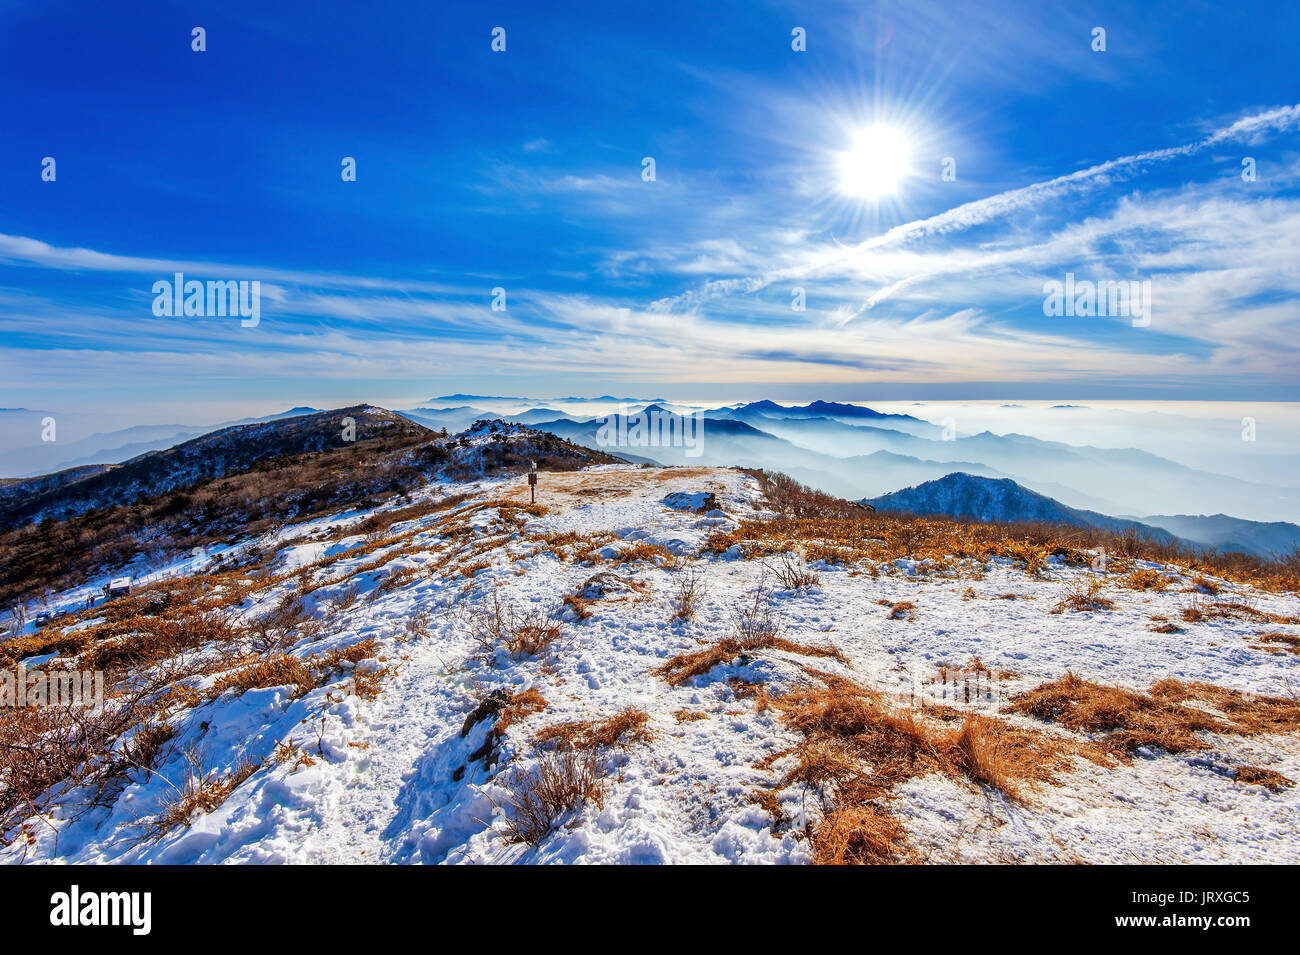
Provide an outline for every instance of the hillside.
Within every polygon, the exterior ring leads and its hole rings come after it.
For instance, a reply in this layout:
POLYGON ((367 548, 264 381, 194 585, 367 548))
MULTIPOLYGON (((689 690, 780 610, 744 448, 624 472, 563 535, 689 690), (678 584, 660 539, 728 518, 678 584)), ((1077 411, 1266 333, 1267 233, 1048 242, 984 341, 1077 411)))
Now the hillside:
MULTIPOLYGON (((542 473, 534 506, 520 474, 467 469, 536 448, 528 430, 485 423, 454 443, 463 479, 431 478, 392 499, 307 512, 158 569, 132 594, 0 644, 4 666, 106 668, 112 697, 103 714, 73 724, 48 707, 36 721, 0 711, 0 861, 87 863, 887 862, 1299 863, 1300 714, 1292 684, 1300 627, 1296 578, 1130 555, 1089 570, 1091 552, 1043 527, 968 524, 865 512, 775 476, 701 467, 661 469, 614 465, 542 473)), ((82 608, 96 581, 56 592, 52 608, 82 608)))
POLYGON ((369 405, 225 429, 164 452, 156 452, 114 468, 91 470, 74 480, 62 481, 57 474, 0 489, 14 494, 0 511, 11 527, 0 535, 0 606, 94 574, 111 565, 144 566, 176 553, 208 548, 235 535, 257 534, 280 523, 344 505, 372 506, 406 494, 430 480, 527 469, 534 460, 547 470, 565 470, 619 460, 520 426, 486 421, 459 435, 441 438, 395 414, 369 405), (355 441, 343 441, 343 418, 355 421, 355 441))
POLYGON ((351 440, 382 440, 395 443, 411 443, 428 437, 428 431, 390 412, 365 405, 217 430, 160 451, 152 451, 104 469, 84 468, 72 479, 45 488, 34 483, 45 479, 32 479, 21 485, 30 492, 0 498, 0 531, 46 519, 67 519, 94 509, 122 505, 251 469, 262 462, 343 447, 348 443, 344 419, 350 418, 355 425, 351 440))

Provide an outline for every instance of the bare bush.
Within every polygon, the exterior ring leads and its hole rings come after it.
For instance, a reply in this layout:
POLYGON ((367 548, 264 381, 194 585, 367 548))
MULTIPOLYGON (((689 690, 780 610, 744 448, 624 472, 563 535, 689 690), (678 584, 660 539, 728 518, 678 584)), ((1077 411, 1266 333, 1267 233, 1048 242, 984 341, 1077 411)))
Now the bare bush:
POLYGON ((780 555, 780 562, 775 566, 770 568, 784 589, 793 590, 817 585, 820 581, 819 575, 808 567, 806 563, 794 554, 788 552, 780 555))
POLYGON ((677 576, 674 580, 674 587, 673 602, 674 612, 671 619, 687 622, 694 620, 698 602, 704 594, 704 589, 701 577, 694 568, 688 572, 677 576))
POLYGON ((752 602, 743 605, 735 612, 734 626, 741 643, 759 644, 773 639, 778 636, 782 628, 779 622, 772 613, 769 600, 769 592, 761 580, 754 593, 752 602))
POLYGON ((556 612, 537 609, 522 611, 502 600, 498 590, 493 590, 468 617, 470 635, 480 649, 480 657, 490 666, 502 650, 514 659, 546 656, 562 633, 562 625, 556 612))
POLYGON ((528 770, 516 768, 510 777, 501 783, 508 793, 503 804, 505 837, 511 843, 525 843, 535 848, 543 842, 564 815, 578 810, 588 801, 600 806, 603 802, 606 753, 599 749, 575 750, 542 753, 534 769, 528 770))
POLYGON ((201 751, 192 746, 185 754, 179 783, 168 783, 172 790, 171 795, 161 801, 156 817, 141 824, 144 839, 158 839, 173 827, 189 825, 195 816, 210 812, 218 808, 239 785, 264 766, 267 762, 253 760, 244 753, 239 754, 231 771, 223 774, 209 768, 201 751))

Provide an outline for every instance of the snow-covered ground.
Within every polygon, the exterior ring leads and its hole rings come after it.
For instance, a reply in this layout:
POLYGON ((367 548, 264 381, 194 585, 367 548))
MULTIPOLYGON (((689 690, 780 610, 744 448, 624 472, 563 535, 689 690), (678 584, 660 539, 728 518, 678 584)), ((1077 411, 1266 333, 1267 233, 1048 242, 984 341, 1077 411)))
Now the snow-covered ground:
MULTIPOLYGON (((652 672, 670 658, 724 635, 761 583, 769 589, 773 611, 790 640, 834 646, 846 661, 817 658, 815 666, 879 689, 994 714, 1011 695, 1072 672, 1086 679, 1140 690, 1167 676, 1280 697, 1297 693, 1300 655, 1262 652, 1249 639, 1263 630, 1298 629, 1225 618, 1187 625, 1178 634, 1151 631, 1153 614, 1176 620, 1190 601, 1185 577, 1162 593, 1107 587, 1111 611, 1049 613, 1074 579, 1093 572, 1054 563, 1042 580, 1007 562, 992 562, 978 578, 915 574, 905 560, 874 577, 861 567, 817 565, 819 584, 786 592, 774 581, 769 562, 700 552, 710 533, 764 513, 756 483, 738 471, 607 466, 541 477, 538 500, 548 512, 504 531, 496 507, 469 512, 483 499, 529 500, 522 479, 429 486, 425 499, 470 494, 457 508, 472 530, 449 538, 435 532, 447 510, 388 528, 400 541, 348 558, 367 538, 346 530, 369 516, 360 512, 291 527, 257 543, 280 574, 327 561, 305 606, 324 626, 290 652, 315 655, 371 638, 379 642, 378 659, 357 666, 390 668, 379 697, 365 701, 340 678, 294 700, 288 686, 228 692, 179 715, 170 755, 154 773, 137 772, 108 805, 81 812, 69 801, 0 853, 5 861, 216 863, 445 862, 800 863, 812 855, 802 825, 817 820, 814 802, 792 786, 778 796, 791 824, 774 833, 773 816, 752 798, 789 768, 780 755, 799 741, 774 709, 764 709, 727 681, 734 677, 781 692, 803 678, 800 656, 769 650, 672 686, 652 672), (603 801, 573 814, 537 847, 508 842, 503 833, 504 781, 539 758, 533 734, 559 722, 608 718, 629 706, 648 713, 651 738, 611 749, 603 801), (290 740, 312 763, 270 762, 241 783, 218 808, 157 838, 141 840, 136 827, 179 787, 187 749, 215 772, 229 772, 240 753, 259 761, 290 740), (512 609, 561 615, 561 636, 541 657, 485 656, 471 635, 473 615, 493 595, 512 609), (473 758, 495 728, 489 717, 460 735, 466 716, 492 689, 536 690, 548 705, 512 722, 492 766, 473 758), (590 601, 586 620, 560 602, 600 571, 617 574, 633 586, 590 601), (567 533, 602 535, 593 564, 578 565, 541 546, 542 536, 567 533), (937 681, 942 663, 960 667, 975 656, 999 677, 966 699, 966 683, 937 681), (693 621, 672 620, 676 581, 695 572, 702 591, 693 621), (487 539, 496 542, 475 559, 489 565, 466 577, 448 554, 487 539), (668 558, 620 563, 619 550, 640 544, 659 545, 668 558), (915 603, 915 609, 895 620, 881 601, 915 603), (382 587, 390 572, 413 567, 396 587, 382 587)), ((936 774, 898 786, 890 807, 930 861, 1300 862, 1300 790, 1236 784, 1232 769, 1251 764, 1300 780, 1300 740, 1294 734, 1211 738, 1212 748, 1175 755, 1143 751, 1130 763, 1103 766, 1080 758, 1056 785, 1034 789, 1024 803, 936 774)), ((231 610, 244 622, 259 619, 299 582, 290 576, 231 610)), ((1298 597, 1238 591, 1257 609, 1280 616, 1300 616, 1298 597)), ((191 681, 202 691, 217 674, 191 681)))

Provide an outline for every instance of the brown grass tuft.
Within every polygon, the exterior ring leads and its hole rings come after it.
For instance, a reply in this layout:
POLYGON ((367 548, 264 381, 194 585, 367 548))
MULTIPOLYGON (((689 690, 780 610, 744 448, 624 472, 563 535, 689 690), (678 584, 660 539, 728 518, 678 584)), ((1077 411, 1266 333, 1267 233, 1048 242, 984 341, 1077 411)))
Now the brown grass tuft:
POLYGON ((510 702, 501 710, 495 728, 498 733, 504 733, 513 723, 528 716, 546 709, 549 704, 537 689, 531 688, 512 695, 510 702))
POLYGON ((694 620, 698 603, 704 592, 701 576, 693 568, 689 572, 677 575, 674 580, 673 613, 669 620, 674 621, 690 622, 694 620))
POLYGON ((814 831, 812 839, 814 864, 823 865, 862 865, 893 864, 909 861, 906 830, 896 818, 884 810, 869 804, 847 806, 828 813, 814 831))
POLYGON ((1292 624, 1300 622, 1300 618, 1275 615, 1262 611, 1242 600, 1225 600, 1203 601, 1194 596, 1191 604, 1182 611, 1182 618, 1189 623, 1194 623, 1217 619, 1236 619, 1254 622, 1268 622, 1280 624, 1292 624))
POLYGON ((1074 747, 1046 734, 1018 728, 1004 721, 942 708, 928 710, 926 715, 892 704, 884 695, 843 678, 820 673, 825 686, 807 686, 771 699, 785 723, 804 737, 794 751, 797 761, 773 793, 798 782, 822 800, 823 816, 811 833, 815 862, 826 864, 865 864, 915 861, 902 824, 886 809, 891 789, 909 779, 936 772, 1000 791, 1010 799, 1025 801, 1022 783, 1053 782, 1056 773, 1069 767, 1074 747), (944 725, 962 719, 956 729, 944 725))
POLYGON ((501 600, 499 591, 493 590, 478 608, 470 613, 467 621, 472 638, 479 647, 482 658, 490 664, 494 661, 499 650, 504 650, 511 658, 541 657, 547 654, 563 632, 560 622, 554 614, 538 609, 521 611, 501 600))
POLYGON ((696 676, 707 673, 718 665, 731 662, 737 658, 763 650, 773 649, 806 656, 835 658, 843 663, 844 657, 833 647, 800 643, 776 636, 749 638, 724 638, 699 650, 685 652, 677 655, 653 671, 670 685, 677 686, 696 676))
POLYGON ((1294 781, 1275 771, 1253 766, 1241 766, 1234 772, 1234 780, 1239 783, 1251 785, 1260 785, 1273 792, 1280 792, 1295 785, 1294 781))
POLYGON ((534 742, 540 746, 555 746, 580 750, 605 749, 641 742, 648 742, 654 738, 653 732, 647 727, 650 717, 646 712, 632 707, 628 707, 611 717, 602 720, 574 721, 555 724, 541 729, 534 737, 534 742))
POLYGON ((1053 606, 1049 612, 1057 615, 1068 609, 1073 612, 1087 612, 1113 609, 1115 605, 1113 601, 1101 594, 1103 583, 1098 577, 1088 579, 1077 579, 1072 582, 1060 602, 1053 606))
POLYGON ((782 587, 787 590, 793 590, 817 585, 820 581, 819 575, 808 567, 806 563, 791 553, 780 554, 780 560, 774 567, 770 568, 782 587))
POLYGON ((240 693, 250 690, 293 684, 295 698, 303 696, 319 685, 319 680, 309 660, 289 655, 279 655, 219 676, 208 691, 209 699, 215 699, 228 689, 234 689, 240 693))
POLYGON ((625 564, 640 561, 657 561, 669 557, 668 552, 660 545, 640 540, 620 550, 614 559, 616 563, 625 564))
POLYGON ((911 601, 902 601, 891 603, 885 601, 884 604, 890 608, 888 619, 898 620, 903 619, 914 621, 915 617, 916 604, 911 601))
POLYGON ((1067 672, 1062 678, 1014 696, 1007 710, 1057 723, 1075 731, 1104 734, 1099 743, 1105 751, 1126 760, 1141 746, 1150 746, 1172 753, 1210 748, 1210 744, 1197 734, 1208 732, 1233 735, 1253 735, 1266 732, 1282 732, 1300 727, 1300 701, 1277 698, 1252 696, 1202 683, 1187 684, 1170 678, 1153 684, 1148 694, 1089 682, 1067 672), (1221 716, 1182 704, 1195 701, 1215 707, 1221 716))
POLYGON ((1257 635, 1252 638, 1266 644, 1281 645, 1267 648, 1277 652, 1287 652, 1293 654, 1300 654, 1300 636, 1274 631, 1257 635))
POLYGON ((223 775, 205 767, 201 755, 192 749, 186 756, 180 784, 173 787, 173 795, 161 803, 156 818, 143 824, 144 838, 158 838, 176 826, 188 826, 195 816, 213 811, 220 806, 237 787, 265 765, 265 761, 254 761, 241 752, 231 772, 223 775))

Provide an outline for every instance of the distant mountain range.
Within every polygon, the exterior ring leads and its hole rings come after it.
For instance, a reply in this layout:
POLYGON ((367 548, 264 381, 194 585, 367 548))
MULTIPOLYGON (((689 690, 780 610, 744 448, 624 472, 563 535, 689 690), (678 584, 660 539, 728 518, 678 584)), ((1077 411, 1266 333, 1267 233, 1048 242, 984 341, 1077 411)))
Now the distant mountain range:
MULTIPOLYGON (((1010 519, 1060 520, 1116 528, 1131 522, 1206 546, 1263 554, 1290 553, 1299 539, 1290 520, 1300 520, 1300 489, 1244 480, 1188 466, 1136 448, 1105 448, 1048 441, 1022 434, 984 432, 963 435, 912 415, 885 413, 859 405, 819 400, 803 405, 783 405, 768 399, 699 411, 700 440, 688 447, 679 437, 692 422, 675 413, 686 406, 607 396, 591 399, 554 399, 549 403, 497 396, 447 395, 406 411, 384 413, 422 428, 458 434, 482 419, 497 419, 535 429, 630 461, 675 465, 745 466, 780 471, 821 490, 849 499, 891 499, 888 503, 911 507, 919 498, 893 498, 959 473, 971 479, 1006 482, 1024 492, 1003 502, 1010 519), (679 440, 611 445, 602 442, 602 428, 609 423, 625 429, 628 421, 646 413, 657 417, 679 440), (598 405, 623 404, 632 417, 591 415, 598 405), (481 406, 506 402, 523 409, 506 415, 481 406)), ((58 463, 22 473, 48 475, 26 490, 47 491, 91 479, 114 483, 113 469, 156 452, 200 441, 214 429, 161 425, 132 427, 71 443, 24 448, 36 461, 51 460, 58 463)), ((994 515, 1000 497, 995 487, 959 490, 950 483, 941 487, 994 515)), ((320 414, 313 408, 297 408, 275 415, 225 424, 220 429, 320 414)), ((0 481, 0 503, 22 496, 14 481, 0 481)))
MULTIPOLYGON (((826 402, 790 407, 762 401, 702 411, 705 428, 701 455, 687 456, 680 447, 629 447, 616 450, 663 463, 737 464, 782 470, 825 491, 853 499, 872 496, 960 471, 987 477, 1005 477, 1071 507, 1111 514, 1226 511, 1230 506, 1237 517, 1253 520, 1300 519, 1300 489, 1243 480, 1194 468, 1136 448, 1105 448, 1048 441, 1025 435, 986 432, 962 437, 910 415, 887 415, 860 406, 826 402)), ((594 448, 603 419, 566 415, 548 421, 529 416, 529 424, 594 448)), ((436 428, 443 419, 450 431, 461 425, 473 409, 421 409, 417 421, 436 428)), ((663 410, 653 403, 648 410, 663 410)))
POLYGON ((1261 522, 1245 520, 1221 514, 1206 516, 1180 515, 1154 515, 1141 518, 1144 523, 1165 529, 1182 538, 1195 541, 1225 552, 1237 551, 1265 556, 1288 556, 1300 547, 1300 526, 1286 522, 1261 522))
POLYGON ((1070 507, 1007 479, 994 479, 956 472, 935 480, 862 501, 881 511, 897 511, 928 515, 934 514, 992 522, 1040 521, 1101 529, 1121 533, 1131 529, 1157 540, 1177 540, 1192 547, 1247 553, 1266 558, 1290 554, 1300 543, 1300 526, 1283 522, 1256 522, 1223 516, 1155 516, 1130 519, 1070 507))

